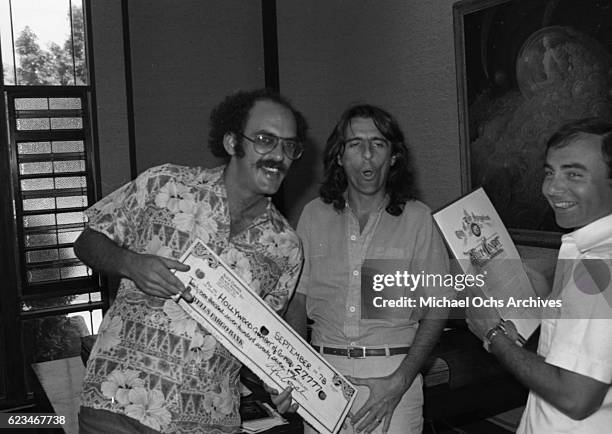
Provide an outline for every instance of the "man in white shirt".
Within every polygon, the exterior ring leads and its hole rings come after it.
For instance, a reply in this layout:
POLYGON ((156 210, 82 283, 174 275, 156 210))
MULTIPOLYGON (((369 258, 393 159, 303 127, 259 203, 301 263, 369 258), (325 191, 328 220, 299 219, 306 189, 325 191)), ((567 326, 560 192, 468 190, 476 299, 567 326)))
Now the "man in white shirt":
POLYGON ((537 355, 515 345, 518 334, 511 321, 500 321, 499 316, 478 314, 478 319, 468 311, 469 328, 486 343, 489 349, 509 371, 531 391, 518 431, 520 433, 600 433, 609 432, 612 420, 612 282, 612 124, 595 119, 585 119, 565 125, 551 137, 547 144, 542 191, 554 212, 557 224, 574 231, 563 236, 551 296, 561 300, 562 307, 544 311, 537 355))

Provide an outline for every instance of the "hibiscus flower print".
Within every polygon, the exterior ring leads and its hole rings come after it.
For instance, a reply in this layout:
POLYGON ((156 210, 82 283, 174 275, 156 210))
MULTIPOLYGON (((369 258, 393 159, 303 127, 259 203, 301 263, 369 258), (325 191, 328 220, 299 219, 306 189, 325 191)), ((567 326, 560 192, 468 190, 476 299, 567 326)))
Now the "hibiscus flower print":
POLYGON ((173 257, 173 252, 171 248, 162 244, 162 242, 159 236, 154 236, 149 241, 145 249, 146 253, 164 257, 172 259, 173 257))
POLYGON ((134 370, 127 370, 123 371, 119 369, 115 369, 101 385, 101 391, 108 399, 113 399, 121 405, 126 405, 130 402, 129 395, 130 391, 136 388, 142 388, 144 385, 143 379, 138 378, 139 373, 134 370))
POLYGON ((261 296, 261 284, 260 280, 256 279, 251 280, 253 281, 247 282, 249 283, 249 287, 257 294, 260 294, 261 296))
POLYGON ((189 192, 189 188, 182 184, 174 181, 170 181, 163 186, 157 194, 155 198, 156 207, 168 209, 172 214, 182 211, 190 209, 194 201, 194 197, 192 193, 189 192))
POLYGON ((282 256, 291 258, 295 258, 299 256, 300 252, 300 248, 299 244, 295 242, 295 240, 288 236, 281 236, 279 243, 279 251, 282 256))
POLYGON ((120 344, 121 342, 120 334, 123 326, 123 321, 120 316, 113 316, 106 321, 100 329, 96 342, 96 351, 108 351, 120 344))
POLYGON ((278 235, 270 229, 266 229, 262 232, 260 240, 261 244, 265 245, 269 249, 276 250, 279 246, 277 241, 278 235))
POLYGON ((244 280, 248 283, 251 283, 252 279, 252 275, 250 269, 250 264, 248 258, 241 252, 235 249, 231 249, 222 254, 221 257, 226 264, 233 270, 244 280))
POLYGON ((171 332, 177 335, 183 335, 192 338, 196 332, 197 324, 178 304, 171 299, 167 299, 163 307, 163 312, 169 317, 170 321, 169 327, 171 332))
POLYGON ((289 288, 289 286, 290 282, 294 284, 295 284, 295 276, 292 275, 288 273, 283 273, 278 280, 276 292, 282 292, 286 294, 290 293, 293 289, 294 288, 289 288))
POLYGON ((295 242, 290 233, 286 231, 278 234, 269 229, 262 231, 261 242, 271 254, 272 252, 275 256, 288 257, 295 257, 298 251, 296 251, 299 247, 295 242))
POLYGON ((129 398, 131 404, 126 406, 125 411, 126 415, 135 419, 144 425, 156 430, 160 430, 162 426, 167 425, 171 420, 171 413, 165 407, 165 400, 162 392, 155 390, 148 391, 143 388, 138 388, 130 391, 129 398))
POLYGON ((290 232, 285 231, 278 235, 278 243, 281 250, 284 256, 290 256, 292 250, 297 249, 299 246, 295 238, 291 236, 290 232))
POLYGON ((204 184, 208 183, 218 177, 218 176, 215 172, 211 171, 203 171, 199 179, 201 184, 204 184))
POLYGON ((197 212, 195 216, 195 236, 199 238, 206 243, 210 240, 211 234, 215 234, 218 230, 218 226, 216 221, 212 215, 213 212, 211 206, 207 202, 203 202, 199 204, 197 212))
POLYGON ((215 338, 211 335, 204 335, 200 333, 196 333, 190 344, 189 351, 186 357, 187 362, 193 360, 197 364, 209 360, 214 355, 217 342, 215 338))
POLYGON ((233 411, 234 405, 234 401, 229 386, 229 377, 222 383, 220 392, 214 391, 210 391, 205 394, 204 400, 206 408, 210 409, 211 415, 213 419, 222 419, 233 411))
POLYGON ((173 218, 173 222, 179 230, 190 233, 199 238, 206 243, 210 240, 211 235, 217 232, 217 224, 215 220, 212 216, 212 209, 209 203, 205 202, 197 203, 193 202, 190 207, 177 213, 173 218))
POLYGON ((277 312, 279 312, 283 309, 286 304, 287 300, 286 296, 280 293, 274 293, 265 295, 264 300, 271 308, 277 312))

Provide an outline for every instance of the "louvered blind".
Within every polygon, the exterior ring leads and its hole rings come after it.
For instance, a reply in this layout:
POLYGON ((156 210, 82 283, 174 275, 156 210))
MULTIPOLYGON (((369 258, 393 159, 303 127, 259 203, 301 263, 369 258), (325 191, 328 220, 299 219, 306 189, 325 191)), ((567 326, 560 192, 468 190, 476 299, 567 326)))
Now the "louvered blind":
POLYGON ((86 219, 83 212, 89 205, 93 196, 88 169, 86 146, 87 136, 86 101, 84 92, 81 96, 22 96, 9 94, 9 111, 16 164, 15 195, 15 208, 22 251, 23 288, 30 288, 42 284, 90 277, 93 273, 75 256, 72 244, 83 229, 86 219))

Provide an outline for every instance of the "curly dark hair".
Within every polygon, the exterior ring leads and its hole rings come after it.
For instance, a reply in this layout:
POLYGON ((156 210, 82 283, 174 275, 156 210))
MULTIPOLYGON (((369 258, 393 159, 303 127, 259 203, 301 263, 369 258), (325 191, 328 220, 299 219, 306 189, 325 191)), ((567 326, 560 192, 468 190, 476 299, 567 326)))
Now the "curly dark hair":
MULTIPOLYGON (((292 106, 288 100, 272 89, 265 88, 249 91, 239 91, 228 96, 211 111, 209 122, 210 126, 209 139, 209 146, 213 155, 229 161, 230 156, 224 148, 223 141, 225 134, 230 133, 240 137, 248 121, 250 111, 257 101, 266 100, 274 102, 286 108, 292 112, 296 122, 297 137, 302 143, 305 139, 307 127, 306 122, 302 114, 292 106)), ((244 151, 241 145, 236 147, 236 157, 240 157, 244 156, 244 151)), ((240 139, 239 144, 243 143, 240 139)))
POLYGON ((385 211, 394 216, 401 215, 406 201, 418 199, 415 176, 411 157, 402 132, 396 120, 387 112, 379 107, 365 104, 351 106, 345 111, 329 136, 324 153, 324 180, 320 189, 320 196, 325 203, 332 203, 335 209, 339 211, 343 210, 345 206, 345 199, 343 194, 349 185, 344 168, 339 165, 338 160, 343 154, 346 138, 346 132, 352 119, 357 118, 371 119, 382 134, 392 145, 392 154, 395 158, 395 163, 391 166, 385 186, 386 193, 391 197, 385 211))
POLYGON ((579 135, 584 134, 589 134, 596 135, 601 137, 601 147, 602 155, 608 171, 608 178, 612 178, 612 123, 599 118, 586 118, 569 122, 561 126, 549 139, 546 145, 546 153, 551 149, 562 147, 568 144, 579 135))

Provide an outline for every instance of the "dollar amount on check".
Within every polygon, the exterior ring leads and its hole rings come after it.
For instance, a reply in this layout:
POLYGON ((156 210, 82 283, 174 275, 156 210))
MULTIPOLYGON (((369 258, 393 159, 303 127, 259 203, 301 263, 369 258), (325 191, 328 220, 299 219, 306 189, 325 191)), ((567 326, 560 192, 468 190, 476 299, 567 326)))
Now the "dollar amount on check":
POLYGON ((289 385, 293 388, 292 397, 299 405, 298 412, 305 420, 322 433, 335 433, 340 429, 358 391, 305 341, 255 293, 211 250, 201 240, 196 240, 180 260, 191 267, 189 271, 175 273, 194 297, 193 302, 188 303, 182 298, 178 300, 179 305, 204 327, 237 358, 270 386, 280 391, 289 385))

